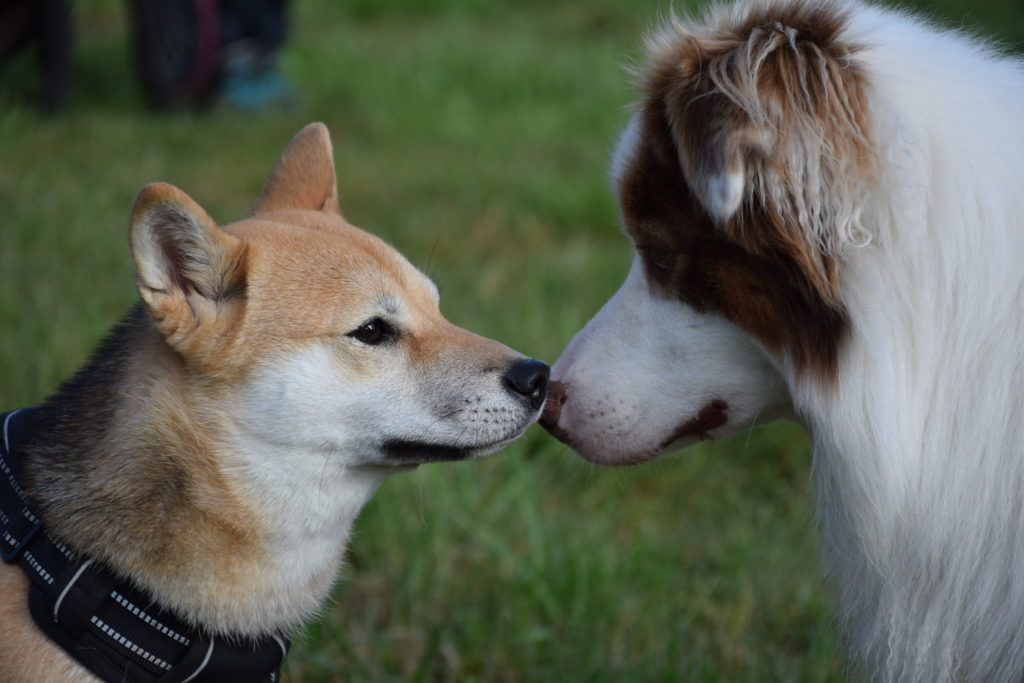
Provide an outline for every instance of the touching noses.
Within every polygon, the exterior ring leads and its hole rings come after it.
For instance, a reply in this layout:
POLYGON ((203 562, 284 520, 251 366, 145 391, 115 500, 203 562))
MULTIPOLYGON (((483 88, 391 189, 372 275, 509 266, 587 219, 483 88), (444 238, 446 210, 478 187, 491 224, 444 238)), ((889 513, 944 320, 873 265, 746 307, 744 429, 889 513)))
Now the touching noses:
POLYGON ((545 401, 547 390, 550 368, 543 362, 533 359, 524 359, 515 362, 502 377, 507 389, 515 395, 523 397, 534 410, 541 408, 545 401))

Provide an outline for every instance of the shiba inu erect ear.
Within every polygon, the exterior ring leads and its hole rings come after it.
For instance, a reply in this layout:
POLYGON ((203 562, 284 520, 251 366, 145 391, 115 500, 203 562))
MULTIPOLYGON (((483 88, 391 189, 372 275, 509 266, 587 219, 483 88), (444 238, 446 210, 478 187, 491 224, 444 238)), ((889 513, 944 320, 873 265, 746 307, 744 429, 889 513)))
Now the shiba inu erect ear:
POLYGON ((339 212, 332 144, 329 131, 323 123, 311 123, 302 129, 289 143, 271 174, 261 195, 251 212, 252 215, 287 209, 304 209, 339 212))
POLYGON ((154 183, 144 187, 136 200, 131 219, 130 242, 137 273, 137 286, 141 297, 169 344, 185 356, 194 356, 204 350, 203 345, 215 342, 231 323, 236 304, 245 291, 245 247, 239 239, 220 228, 194 200, 177 188, 165 183, 154 183))

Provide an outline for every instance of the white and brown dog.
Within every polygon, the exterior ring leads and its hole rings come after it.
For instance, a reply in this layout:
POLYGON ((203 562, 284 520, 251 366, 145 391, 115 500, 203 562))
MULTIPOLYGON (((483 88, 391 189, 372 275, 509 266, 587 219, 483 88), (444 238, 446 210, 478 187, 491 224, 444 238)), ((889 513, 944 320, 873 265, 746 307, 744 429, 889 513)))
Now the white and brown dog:
MULTIPOLYGON (((126 680, 243 680, 229 671, 210 676, 218 651, 242 640, 290 633, 312 617, 325 602, 342 562, 349 530, 357 514, 385 477, 419 463, 470 458, 500 450, 537 419, 546 393, 547 366, 448 323, 438 309, 438 291, 429 279, 383 241, 348 224, 339 213, 330 139, 326 127, 313 123, 290 143, 248 218, 220 228, 188 195, 166 184, 149 185, 140 193, 131 218, 131 242, 141 303, 119 325, 87 365, 39 408, 9 415, 4 424, 4 472, 14 469, 31 513, 42 519, 44 532, 67 558, 59 577, 37 566, 29 532, 17 566, 0 565, 0 681, 92 680, 92 676, 64 650, 42 635, 39 618, 65 623, 88 564, 133 587, 113 590, 109 618, 94 606, 79 629, 84 648, 107 636, 103 646, 132 664, 126 680), (159 623, 155 610, 174 616, 203 642, 189 666, 160 658, 110 624, 116 619, 159 623), (48 575, 50 606, 34 623, 27 604, 30 577, 45 589, 48 575), (143 604, 124 597, 135 588, 150 601, 143 604)), ((18 541, 10 513, 2 521, 12 533, 2 549, 11 551, 18 541)), ((91 671, 122 681, 103 667, 91 671)))
POLYGON ((703 437, 728 435, 775 416, 791 415, 807 427, 815 444, 814 471, 827 567, 838 587, 842 621, 856 660, 871 679, 898 681, 1021 681, 1024 677, 1024 165, 1024 65, 963 34, 938 30, 911 16, 855 2, 815 0, 752 0, 713 7, 696 21, 675 20, 652 39, 640 78, 643 98, 617 149, 612 174, 625 228, 635 252, 632 269, 620 290, 570 344, 555 367, 545 425, 587 459, 600 464, 639 463, 703 437))

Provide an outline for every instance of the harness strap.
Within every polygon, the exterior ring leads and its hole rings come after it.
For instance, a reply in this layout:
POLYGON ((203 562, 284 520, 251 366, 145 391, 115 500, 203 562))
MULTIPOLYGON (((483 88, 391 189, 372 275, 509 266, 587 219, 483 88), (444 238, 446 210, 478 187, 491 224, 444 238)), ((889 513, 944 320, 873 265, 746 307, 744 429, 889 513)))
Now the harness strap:
POLYGON ((5 479, 4 484, 12 490, 17 497, 19 503, 8 509, 0 506, 0 523, 4 532, 0 536, 0 556, 7 563, 16 561, 28 545, 42 528, 42 523, 28 508, 21 499, 22 491, 11 468, 6 461, 7 446, 11 427, 11 419, 17 411, 5 416, 2 424, 3 444, 0 453, 0 471, 5 479))
POLYGON ((1 415, 3 429, 0 444, 0 555, 5 562, 19 564, 30 579, 29 609, 37 626, 72 657, 103 680, 131 683, 219 683, 223 681, 270 683, 278 680, 280 667, 291 643, 281 636, 224 640, 205 634, 155 603, 149 595, 130 582, 119 579, 89 558, 81 557, 46 533, 41 520, 28 507, 19 480, 23 481, 15 453, 32 408, 1 415))

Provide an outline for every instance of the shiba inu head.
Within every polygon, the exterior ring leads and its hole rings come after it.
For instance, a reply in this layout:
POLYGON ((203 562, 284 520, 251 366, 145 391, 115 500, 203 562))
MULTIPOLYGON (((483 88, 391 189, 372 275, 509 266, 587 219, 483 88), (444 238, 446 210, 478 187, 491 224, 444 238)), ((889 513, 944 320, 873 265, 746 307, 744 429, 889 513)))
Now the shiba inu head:
POLYGON ((85 365, 37 410, 28 412, 23 447, 27 487, 50 535, 149 592, 154 601, 211 633, 232 636, 289 633, 321 610, 340 568, 352 523, 386 476, 420 463, 471 458, 498 450, 520 435, 538 416, 546 396, 548 366, 449 323, 440 313, 437 287, 385 242, 350 225, 339 213, 330 137, 324 125, 312 124, 289 144, 247 218, 221 228, 185 193, 162 182, 146 186, 136 200, 129 228, 140 302, 111 332, 85 365))
POLYGON ((168 184, 150 184, 141 193, 132 212, 131 240, 141 296, 168 345, 209 390, 204 392, 236 433, 284 449, 334 453, 347 465, 404 465, 430 461, 463 459, 496 451, 516 438, 538 415, 546 394, 548 366, 449 323, 440 313, 438 290, 428 278, 385 242, 347 223, 339 212, 330 138, 323 124, 312 124, 300 132, 285 151, 248 218, 221 228, 186 194, 168 184))

